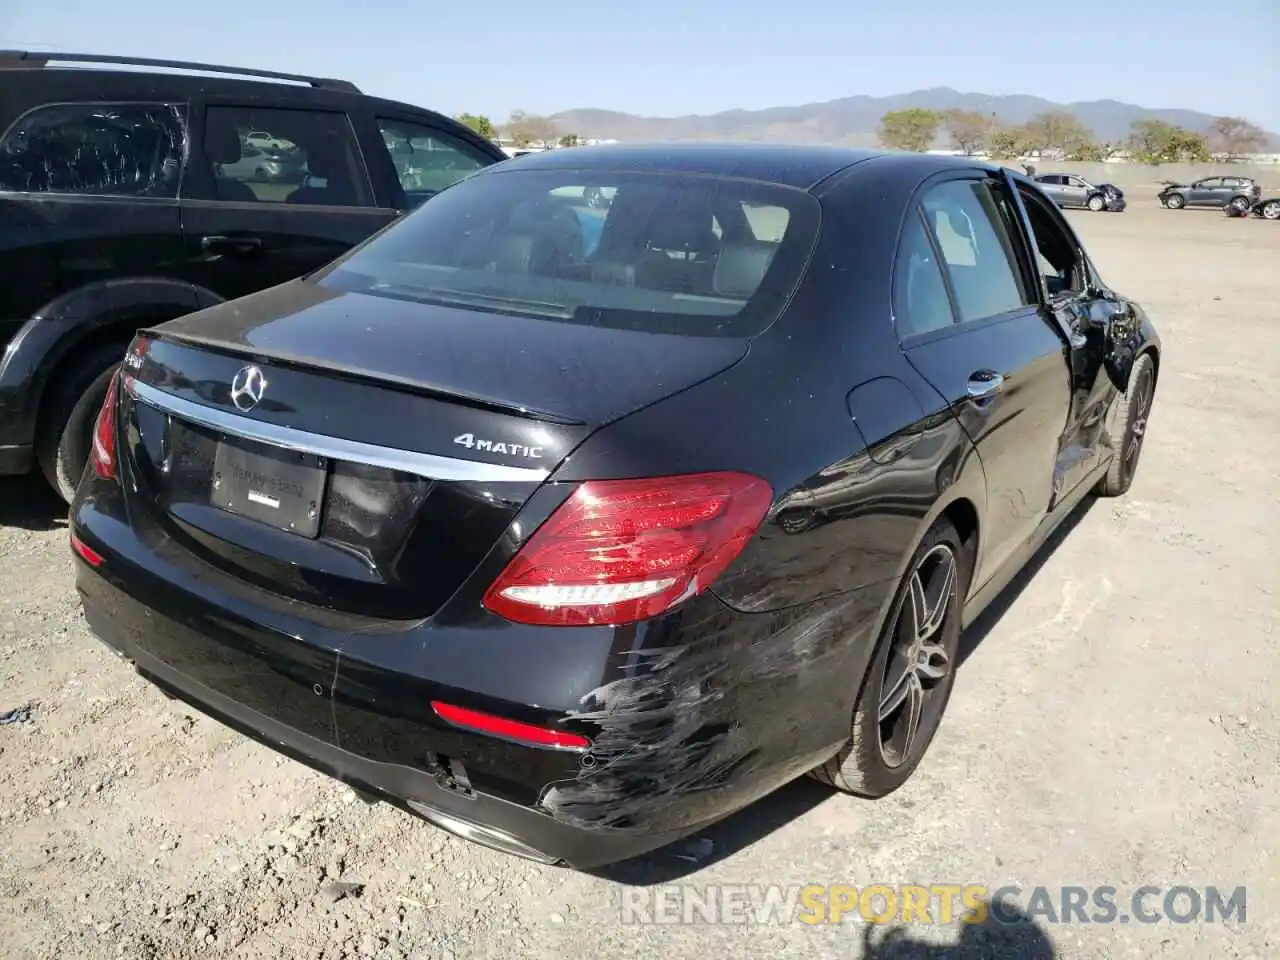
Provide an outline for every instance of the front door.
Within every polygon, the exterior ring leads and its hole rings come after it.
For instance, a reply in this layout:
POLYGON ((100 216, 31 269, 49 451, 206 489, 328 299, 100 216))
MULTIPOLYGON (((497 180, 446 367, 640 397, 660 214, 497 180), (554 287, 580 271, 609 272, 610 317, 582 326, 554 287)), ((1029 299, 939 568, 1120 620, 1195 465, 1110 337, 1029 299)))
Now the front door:
POLYGON ((1109 335, 1117 304, 1100 296, 1082 247, 1065 218, 1028 189, 1019 187, 1020 200, 1026 215, 1043 292, 1045 316, 1055 324, 1068 345, 1071 375, 1071 401, 1054 473, 1052 507, 1071 493, 1098 464, 1103 452, 1105 415, 1117 390, 1106 372, 1106 360, 1113 350, 1109 335))
POLYGON ((907 226, 900 273, 904 278, 902 344, 909 361, 948 403, 975 446, 987 477, 987 506, 982 551, 973 586, 984 585, 1019 546, 1028 541, 1050 508, 1060 443, 1071 398, 1071 385, 1063 337, 1041 305, 1025 255, 1016 207, 1006 182, 976 172, 940 180, 927 189, 907 226))
POLYGON ((1221 177, 1214 177, 1202 180, 1192 185, 1188 192, 1187 199, 1189 205, 1200 206, 1219 206, 1224 202, 1223 195, 1223 181, 1221 177))
POLYGON ((391 209, 377 205, 350 117, 340 110, 300 109, 277 105, 219 100, 203 104, 197 112, 189 174, 183 185, 180 205, 187 278, 224 299, 234 299, 292 279, 322 267, 390 222, 395 215, 391 209))

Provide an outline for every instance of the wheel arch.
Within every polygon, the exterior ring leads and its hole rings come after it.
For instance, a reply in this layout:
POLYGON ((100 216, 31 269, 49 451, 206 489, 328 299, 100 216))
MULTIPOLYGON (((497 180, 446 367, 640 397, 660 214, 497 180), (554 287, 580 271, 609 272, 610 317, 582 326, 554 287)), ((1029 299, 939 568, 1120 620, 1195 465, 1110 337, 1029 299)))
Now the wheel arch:
POLYGON ((139 328, 167 321, 223 301, 219 295, 196 285, 167 278, 128 278, 92 283, 60 295, 38 310, 19 333, 13 375, 6 374, 5 380, 25 378, 23 416, 34 428, 41 414, 50 385, 85 356, 119 340, 122 352, 139 328))

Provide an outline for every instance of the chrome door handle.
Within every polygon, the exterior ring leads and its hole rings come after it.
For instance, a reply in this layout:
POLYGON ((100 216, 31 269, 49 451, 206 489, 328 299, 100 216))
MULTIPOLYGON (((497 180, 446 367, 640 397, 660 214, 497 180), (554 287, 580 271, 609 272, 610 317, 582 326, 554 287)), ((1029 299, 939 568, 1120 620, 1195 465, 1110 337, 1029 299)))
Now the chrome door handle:
POLYGON ((988 398, 1001 390, 1005 378, 999 373, 992 371, 981 371, 971 375, 967 384, 967 394, 970 399, 979 400, 988 398))

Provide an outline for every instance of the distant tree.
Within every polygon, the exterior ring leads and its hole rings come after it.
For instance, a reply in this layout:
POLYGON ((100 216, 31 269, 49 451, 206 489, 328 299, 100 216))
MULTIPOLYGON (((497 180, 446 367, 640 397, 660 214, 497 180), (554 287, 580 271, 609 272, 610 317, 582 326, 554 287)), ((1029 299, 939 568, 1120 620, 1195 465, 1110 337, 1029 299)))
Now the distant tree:
POLYGON ((1006 127, 992 132, 988 139, 988 152, 993 159, 1002 160, 1013 160, 1026 154, 1032 149, 1025 130, 1020 127, 1006 127))
POLYGON ((1259 151, 1267 143, 1267 135, 1260 127, 1242 118, 1232 117, 1217 117, 1211 125, 1211 146, 1217 151, 1226 154, 1230 160, 1259 151))
POLYGON ((1107 159, 1108 154, 1104 146, 1091 141, 1077 144, 1064 152, 1064 159, 1070 161, 1101 162, 1107 159))
POLYGON ((1140 162, 1156 165, 1161 163, 1184 162, 1203 162, 1210 159, 1206 137, 1159 120, 1144 119, 1133 121, 1129 147, 1134 158, 1140 162))
POLYGON ((497 137, 497 130, 487 116, 467 113, 456 115, 455 119, 481 136, 492 140, 497 137))
POLYGON ((547 118, 530 114, 522 110, 513 111, 508 121, 504 126, 504 132, 519 146, 528 146, 536 142, 548 145, 555 141, 557 134, 554 123, 547 118))
POLYGON ((947 110, 944 115, 944 124, 950 135, 954 147, 969 155, 983 151, 987 146, 990 135, 995 125, 994 117, 978 111, 958 109, 947 110))
POLYGON ((1093 142, 1092 133, 1073 114, 1060 111, 1049 111, 1032 118, 1024 127, 1025 135, 1028 141, 1034 148, 1044 153, 1069 153, 1093 142))
POLYGON ((901 110, 888 112, 882 116, 879 137, 882 144, 888 148, 920 152, 927 151, 935 139, 944 119, 942 114, 936 111, 920 108, 908 108, 901 110))
POLYGON ((582 138, 576 134, 569 133, 561 136, 558 141, 558 146, 564 148, 576 147, 582 145, 582 138))

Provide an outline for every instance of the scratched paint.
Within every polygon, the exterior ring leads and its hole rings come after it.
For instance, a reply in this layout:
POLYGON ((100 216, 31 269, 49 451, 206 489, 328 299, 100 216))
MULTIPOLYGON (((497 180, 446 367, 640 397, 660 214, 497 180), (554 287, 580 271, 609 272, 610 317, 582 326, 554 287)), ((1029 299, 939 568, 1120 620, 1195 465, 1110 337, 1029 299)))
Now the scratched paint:
POLYGON ((847 735, 856 688, 871 653, 871 639, 880 590, 860 590, 805 608, 746 618, 726 610, 715 598, 703 597, 689 606, 680 634, 700 636, 697 642, 625 652, 618 657, 627 665, 612 679, 587 694, 572 716, 598 729, 591 750, 575 779, 554 784, 543 795, 542 806, 559 820, 590 829, 675 829, 707 822, 803 773, 835 752, 847 735))

